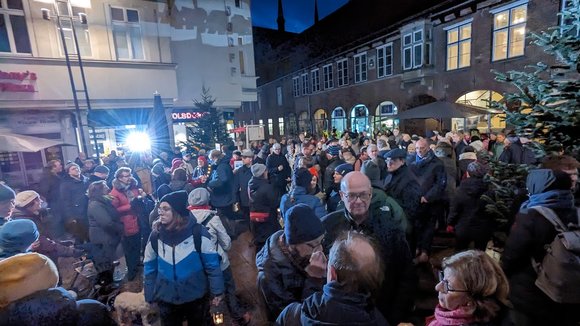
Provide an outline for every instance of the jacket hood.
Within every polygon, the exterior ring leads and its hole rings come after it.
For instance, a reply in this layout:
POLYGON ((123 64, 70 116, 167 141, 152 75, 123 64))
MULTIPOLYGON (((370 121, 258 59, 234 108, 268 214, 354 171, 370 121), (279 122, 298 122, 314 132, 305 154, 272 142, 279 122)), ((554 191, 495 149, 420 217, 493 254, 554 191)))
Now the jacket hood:
POLYGON ((269 183, 269 181, 265 179, 261 178, 252 177, 249 182, 248 185, 248 187, 252 190, 256 190, 260 187, 269 183))
POLYGON ((477 154, 472 152, 466 152, 461 154, 460 153, 459 160, 477 160, 477 154))
POLYGON ((176 180, 171 180, 169 184, 170 189, 171 187, 172 192, 180 190, 183 190, 187 182, 186 181, 176 180))
POLYGON ((467 178, 462 181, 460 187, 460 191, 464 192, 471 197, 478 197, 485 193, 488 189, 488 185, 483 179, 479 178, 467 178))
POLYGON ((217 212, 212 210, 202 209, 196 209, 191 211, 191 215, 196 219, 197 223, 202 224, 207 217, 213 214, 216 214, 217 212))

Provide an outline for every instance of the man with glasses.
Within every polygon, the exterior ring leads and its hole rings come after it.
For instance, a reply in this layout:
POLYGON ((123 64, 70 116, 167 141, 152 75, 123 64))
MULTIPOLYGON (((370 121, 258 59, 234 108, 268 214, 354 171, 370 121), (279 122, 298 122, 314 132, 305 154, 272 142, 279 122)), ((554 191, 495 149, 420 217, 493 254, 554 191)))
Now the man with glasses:
POLYGON ((312 294, 321 290, 325 282, 327 260, 322 250, 322 242, 324 234, 324 227, 311 208, 304 204, 298 204, 288 209, 284 217, 284 229, 271 235, 256 257, 256 263, 258 270, 258 287, 265 300, 269 313, 269 318, 272 322, 288 304, 295 302, 301 302, 312 294))
POLYGON ((345 209, 337 211, 326 216, 322 220, 326 232, 323 244, 327 251, 335 240, 342 232, 353 230, 358 231, 374 239, 378 246, 385 266, 385 278, 380 291, 380 295, 377 301, 377 306, 391 325, 396 325, 404 320, 412 307, 414 294, 417 282, 410 251, 403 231, 393 221, 388 218, 388 212, 374 212, 369 209, 372 196, 371 183, 367 176, 359 171, 355 171, 348 174, 341 180, 340 195, 345 205, 345 209))

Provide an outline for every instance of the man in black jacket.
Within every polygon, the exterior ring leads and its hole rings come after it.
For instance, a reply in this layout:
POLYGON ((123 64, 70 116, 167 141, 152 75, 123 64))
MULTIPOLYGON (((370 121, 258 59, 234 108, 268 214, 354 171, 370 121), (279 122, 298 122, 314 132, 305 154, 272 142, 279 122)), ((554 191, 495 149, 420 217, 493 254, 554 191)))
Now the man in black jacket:
POLYGON ((385 278, 377 302, 377 307, 386 318, 391 325, 396 325, 405 320, 413 305, 414 294, 417 284, 417 280, 413 265, 410 251, 403 230, 385 215, 377 215, 369 209, 372 195, 371 183, 367 176, 357 170, 346 175, 341 181, 341 197, 345 205, 345 209, 337 211, 326 216, 322 220, 326 233, 323 244, 327 252, 334 241, 342 232, 352 230, 361 232, 374 239, 379 248, 385 268, 385 278))
POLYGON ((60 185, 60 196, 62 204, 62 211, 64 219, 64 225, 66 230, 75 237, 78 243, 83 243, 88 241, 88 222, 87 213, 88 197, 85 195, 88 187, 88 181, 81 173, 81 168, 75 163, 68 163, 65 168, 66 174, 60 185))
POLYGON ((248 149, 244 149, 241 154, 242 160, 243 165, 234 171, 234 188, 236 193, 237 201, 240 206, 241 213, 245 221, 249 221, 250 206, 248 190, 248 184, 252 176, 251 168, 253 161, 254 154, 252 150, 248 149))
POLYGON ((265 165, 259 163, 251 166, 252 177, 248 183, 248 187, 250 210, 250 215, 251 225, 254 237, 253 241, 257 251, 263 246, 269 236, 280 229, 280 225, 278 222, 277 209, 279 206, 279 196, 275 187, 271 185, 268 179, 268 172, 265 165))
POLYGON ((443 162, 437 158, 429 146, 427 140, 421 138, 416 144, 416 155, 410 167, 417 178, 421 187, 421 196, 418 217, 415 221, 415 233, 417 238, 416 249, 417 263, 424 263, 428 262, 431 249, 431 245, 434 234, 435 224, 439 219, 440 215, 444 213, 443 200, 447 181, 446 174, 443 162))
POLYGON ((286 193, 286 185, 290 182, 291 178, 291 169, 287 160, 285 156, 281 152, 281 146, 278 142, 272 145, 273 151, 266 159, 266 166, 268 170, 268 174, 272 185, 277 188, 278 194, 281 196, 286 193))

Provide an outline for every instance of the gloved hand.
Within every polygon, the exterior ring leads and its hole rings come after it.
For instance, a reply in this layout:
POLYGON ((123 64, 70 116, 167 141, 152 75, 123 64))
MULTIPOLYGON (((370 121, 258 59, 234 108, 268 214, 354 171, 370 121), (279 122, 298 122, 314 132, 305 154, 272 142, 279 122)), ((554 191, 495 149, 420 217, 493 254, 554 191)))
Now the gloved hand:
POLYGON ((448 225, 446 229, 446 232, 449 233, 455 233, 455 229, 454 226, 450 225, 448 225))

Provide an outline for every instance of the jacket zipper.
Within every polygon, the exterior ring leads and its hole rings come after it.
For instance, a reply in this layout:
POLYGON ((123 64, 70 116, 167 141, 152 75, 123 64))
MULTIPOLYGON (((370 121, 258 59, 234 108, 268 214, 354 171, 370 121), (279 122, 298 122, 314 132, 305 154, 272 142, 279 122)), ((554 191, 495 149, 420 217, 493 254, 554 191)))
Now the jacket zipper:
POLYGON ((174 281, 177 281, 176 273, 175 258, 175 245, 173 245, 172 248, 172 253, 173 265, 172 263, 173 267, 173 275, 174 281))

